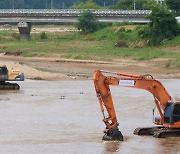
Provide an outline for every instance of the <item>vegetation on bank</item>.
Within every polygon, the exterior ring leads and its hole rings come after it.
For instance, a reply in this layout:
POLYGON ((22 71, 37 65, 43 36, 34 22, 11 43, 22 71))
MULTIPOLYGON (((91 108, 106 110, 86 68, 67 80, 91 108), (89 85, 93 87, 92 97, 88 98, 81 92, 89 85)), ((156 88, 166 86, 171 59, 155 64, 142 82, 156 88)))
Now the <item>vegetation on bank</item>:
POLYGON ((153 8, 151 14, 146 17, 147 18, 151 21, 149 24, 139 31, 139 35, 140 37, 145 39, 148 40, 150 45, 159 45, 165 41, 166 40, 170 40, 179 35, 180 35, 180 26, 175 18, 174 14, 168 10, 167 10, 162 7, 161 7, 158 6, 153 8))
POLYGON ((12 54, 24 56, 53 56, 67 58, 80 59, 103 60, 114 61, 118 59, 123 57, 136 60, 152 60, 159 58, 163 58, 167 60, 163 64, 167 67, 175 66, 180 68, 180 26, 177 22, 173 13, 169 11, 164 9, 163 7, 157 6, 152 9, 152 13, 146 17, 152 21, 146 25, 124 25, 114 23, 113 25, 98 23, 95 19, 93 13, 87 10, 79 17, 79 21, 77 25, 79 32, 52 32, 46 33, 44 32, 31 34, 31 41, 24 42, 19 40, 19 34, 11 31, 0 31, 0 52, 4 52, 7 54, 12 54))
MULTIPOLYGON (((142 38, 147 41, 149 45, 159 45, 166 40, 170 40, 179 35, 180 35, 180 26, 177 21, 173 13, 168 10, 167 10, 160 6, 154 6, 152 9, 152 10, 151 14, 150 14, 145 17, 151 21, 145 26, 141 28, 140 27, 138 31, 138 35, 141 39, 142 38)), ((82 34, 88 34, 94 32, 107 26, 107 23, 106 25, 96 21, 95 15, 90 11, 89 10, 85 10, 79 18, 79 21, 77 25, 78 29, 80 29, 82 34)))
POLYGON ((97 60, 114 61, 121 58, 127 58, 137 60, 150 60, 159 58, 166 59, 162 64, 167 67, 180 67, 180 36, 175 37, 173 40, 167 41, 159 46, 147 46, 145 41, 138 37, 138 29, 143 26, 129 25, 124 26, 114 24, 113 26, 104 28, 93 33, 85 35, 82 35, 78 32, 55 32, 31 33, 31 41, 19 41, 19 33, 15 33, 14 31, 0 31, 0 52, 2 53, 15 54, 27 57, 38 56, 36 57, 45 56, 45 57, 54 56, 63 58, 82 59, 97 60), (120 46, 115 46, 116 43, 120 43, 120 46), (121 46, 124 42, 127 46, 121 46))

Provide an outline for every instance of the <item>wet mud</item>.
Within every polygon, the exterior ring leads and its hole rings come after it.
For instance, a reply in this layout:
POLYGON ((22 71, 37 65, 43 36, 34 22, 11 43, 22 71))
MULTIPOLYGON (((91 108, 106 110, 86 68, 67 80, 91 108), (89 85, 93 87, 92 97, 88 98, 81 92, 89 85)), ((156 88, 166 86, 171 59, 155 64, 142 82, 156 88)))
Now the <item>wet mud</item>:
MULTIPOLYGON (((102 115, 96 96, 92 80, 39 81, 27 80, 24 82, 19 83, 22 89, 18 91, 0 91, 0 153, 14 154, 37 154, 61 154, 82 153, 93 154, 113 154, 111 153, 127 154, 131 153, 136 154, 140 154, 144 153, 149 154, 176 154, 180 153, 180 138, 157 139, 150 136, 139 136, 133 135, 133 130, 137 127, 153 126, 152 119, 152 110, 155 105, 153 101, 153 96, 146 91, 134 89, 118 87, 111 87, 112 94, 118 120, 120 124, 119 128, 124 135, 125 141, 121 142, 112 142, 102 141, 103 131, 105 127, 104 123, 102 121, 102 115)), ((180 89, 180 79, 167 79, 161 81, 172 97, 178 97, 180 89)))

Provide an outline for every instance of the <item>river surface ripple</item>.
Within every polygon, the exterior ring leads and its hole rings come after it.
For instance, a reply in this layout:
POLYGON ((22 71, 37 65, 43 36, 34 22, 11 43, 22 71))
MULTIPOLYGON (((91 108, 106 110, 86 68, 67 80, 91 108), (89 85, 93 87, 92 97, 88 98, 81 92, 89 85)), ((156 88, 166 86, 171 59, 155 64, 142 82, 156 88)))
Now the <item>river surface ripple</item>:
MULTIPOLYGON (((0 91, 0 153, 5 154, 56 154, 86 153, 89 154, 109 154, 113 153, 126 154, 140 154, 144 153, 149 154, 180 154, 180 138, 175 138, 157 139, 150 136, 139 136, 133 135, 133 130, 137 127, 153 126, 152 119, 152 110, 155 105, 153 101, 153 96, 146 91, 142 90, 112 86, 111 89, 116 112, 118 121, 120 122, 119 128, 124 135, 125 141, 121 142, 106 142, 101 140, 105 126, 102 120, 102 116, 92 80, 74 81, 39 81, 27 80, 24 82, 19 83, 21 87, 21 91, 0 91)), ((167 79, 165 80, 160 80, 172 97, 180 97, 180 79, 167 79)))

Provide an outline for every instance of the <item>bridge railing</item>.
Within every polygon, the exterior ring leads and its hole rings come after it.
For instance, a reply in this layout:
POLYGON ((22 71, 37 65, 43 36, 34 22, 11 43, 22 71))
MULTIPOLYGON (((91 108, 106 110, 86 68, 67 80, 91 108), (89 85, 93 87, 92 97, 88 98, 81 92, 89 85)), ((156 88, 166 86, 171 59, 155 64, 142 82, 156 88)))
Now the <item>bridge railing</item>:
MULTIPOLYGON (((0 13, 1 15, 4 14, 69 14, 78 15, 82 14, 85 10, 73 9, 0 9, 0 13)), ((97 10, 90 10, 93 14, 98 15, 147 15, 151 13, 151 10, 110 10, 101 9, 97 10)))

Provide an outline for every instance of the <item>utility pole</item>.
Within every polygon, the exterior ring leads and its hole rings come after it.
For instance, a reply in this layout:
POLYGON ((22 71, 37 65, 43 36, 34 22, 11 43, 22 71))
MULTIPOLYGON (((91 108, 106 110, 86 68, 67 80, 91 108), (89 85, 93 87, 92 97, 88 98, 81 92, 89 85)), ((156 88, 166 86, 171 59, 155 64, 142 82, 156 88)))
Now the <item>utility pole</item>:
POLYGON ((14 8, 14 0, 13 1, 13 10, 14 8))
POLYGON ((106 6, 106 2, 104 0, 104 8, 106 6))
POLYGON ((51 0, 51 9, 53 9, 53 0, 51 0))
POLYGON ((134 10, 136 10, 136 4, 135 0, 134 1, 134 10))
POLYGON ((46 10, 48 5, 47 1, 48 0, 46 0, 45 7, 46 10))

